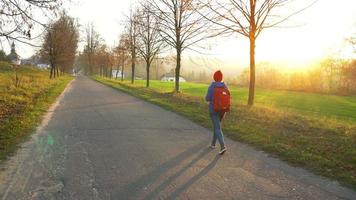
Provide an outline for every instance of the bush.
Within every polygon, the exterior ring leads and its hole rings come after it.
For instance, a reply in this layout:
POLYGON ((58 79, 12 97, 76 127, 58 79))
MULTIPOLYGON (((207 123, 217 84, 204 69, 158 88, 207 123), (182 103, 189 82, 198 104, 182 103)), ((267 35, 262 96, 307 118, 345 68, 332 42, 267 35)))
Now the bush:
POLYGON ((4 61, 0 61, 0 72, 12 71, 13 69, 10 63, 4 61))

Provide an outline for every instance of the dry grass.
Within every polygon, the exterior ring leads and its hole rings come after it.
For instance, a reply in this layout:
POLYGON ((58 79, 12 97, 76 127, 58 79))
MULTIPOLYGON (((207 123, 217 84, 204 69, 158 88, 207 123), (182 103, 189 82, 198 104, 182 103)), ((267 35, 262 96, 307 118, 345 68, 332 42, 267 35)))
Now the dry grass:
POLYGON ((65 86, 72 78, 68 76, 64 76, 60 78, 51 80, 49 78, 48 71, 22 66, 18 70, 17 75, 17 79, 14 71, 8 63, 0 63, 0 160, 5 158, 15 149, 16 145, 23 141, 40 120, 42 115, 53 101, 61 92, 65 86))

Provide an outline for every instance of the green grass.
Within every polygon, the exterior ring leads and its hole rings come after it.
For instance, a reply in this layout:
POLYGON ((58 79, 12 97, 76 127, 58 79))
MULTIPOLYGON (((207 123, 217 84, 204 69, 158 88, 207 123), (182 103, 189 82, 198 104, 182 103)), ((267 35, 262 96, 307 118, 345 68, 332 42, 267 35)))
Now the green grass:
MULTIPOLYGON (((234 103, 231 111, 224 120, 223 126, 224 134, 233 140, 242 141, 291 163, 311 170, 318 174, 337 180, 350 187, 356 189, 356 125, 353 120, 355 113, 347 111, 354 109, 355 103, 354 97, 342 97, 293 92, 265 90, 257 90, 256 106, 250 108, 245 106, 247 91, 243 89, 232 87, 234 103), (323 106, 329 106, 323 110, 323 106)), ((211 122, 208 115, 207 106, 203 98, 207 88, 206 84, 185 83, 181 84, 182 93, 176 94, 172 93, 173 84, 151 81, 151 88, 143 88, 144 81, 137 81, 135 85, 123 82, 97 77, 92 77, 96 80, 110 86, 178 113, 205 127, 211 128, 211 122)))
MULTIPOLYGON (((301 114, 305 114, 312 115, 316 117, 325 117, 341 119, 343 120, 356 122, 356 97, 339 96, 318 94, 298 92, 288 91, 283 91, 263 89, 256 89, 255 104, 259 106, 271 107, 286 111, 297 112, 301 114)), ((180 86, 182 92, 193 96, 204 97, 207 91, 208 84, 192 83, 181 83, 180 86)), ((243 104, 247 103, 248 93, 248 88, 244 88, 235 86, 230 86, 229 88, 232 94, 233 102, 239 104, 243 104)), ((151 88, 161 92, 171 92, 174 87, 174 82, 163 82, 154 80, 150 82, 151 88)), ((145 81, 141 80, 137 80, 135 83, 136 86, 145 86, 145 81)))
POLYGON ((49 79, 49 72, 45 70, 41 70, 23 66, 18 71, 19 83, 17 87, 15 85, 15 74, 11 68, 5 63, 0 63, 0 160, 3 160, 16 150, 17 145, 24 141, 40 122, 43 115, 59 94, 61 93, 72 78, 69 76, 64 76, 53 80, 49 79))

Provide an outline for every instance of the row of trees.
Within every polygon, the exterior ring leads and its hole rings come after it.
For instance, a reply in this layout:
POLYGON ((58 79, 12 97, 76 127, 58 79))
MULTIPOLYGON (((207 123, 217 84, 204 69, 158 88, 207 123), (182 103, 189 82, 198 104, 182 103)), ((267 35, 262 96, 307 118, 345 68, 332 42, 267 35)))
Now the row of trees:
MULTIPOLYGON (((137 8, 131 10, 126 22, 126 30, 121 36, 120 43, 118 49, 127 53, 131 63, 131 82, 134 83, 135 77, 135 70, 137 59, 141 58, 145 61, 147 82, 145 86, 149 87, 150 71, 150 67, 152 62, 159 53, 167 50, 174 50, 175 66, 175 92, 179 92, 179 80, 183 53, 187 50, 197 51, 201 50, 199 46, 200 42, 209 38, 226 34, 238 34, 244 36, 249 39, 250 43, 249 97, 248 104, 253 106, 255 90, 255 52, 256 40, 264 29, 278 26, 292 16, 300 12, 311 5, 307 5, 302 9, 289 13, 284 16, 279 15, 283 8, 293 0, 263 0, 259 1, 253 0, 224 0, 220 1, 206 0, 148 0, 140 2, 137 8)), ((121 58, 125 60, 126 56, 121 58)))
MULTIPOLYGON (((302 10, 299 10, 280 17, 279 12, 293 0, 263 0, 259 1, 253 0, 224 0, 220 1, 206 0, 148 0, 140 3, 136 9, 132 9, 128 18, 126 26, 126 32, 122 34, 122 38, 118 48, 110 49, 98 43, 99 39, 95 34, 93 29, 87 31, 87 45, 82 55, 87 57, 88 73, 94 73, 95 61, 101 60, 100 63, 107 63, 98 68, 101 74, 107 73, 109 64, 120 57, 120 51, 129 56, 132 72, 132 83, 134 83, 136 61, 139 57, 145 59, 147 76, 147 86, 149 86, 149 80, 150 66, 155 57, 166 48, 174 50, 176 64, 175 69, 175 91, 179 92, 179 79, 181 71, 181 64, 183 53, 187 50, 199 51, 198 43, 206 39, 223 34, 239 34, 248 38, 250 42, 250 70, 249 97, 248 104, 252 105, 254 100, 255 76, 255 52, 256 40, 264 29, 277 26, 302 10)), ((73 62, 78 38, 76 27, 72 25, 73 20, 63 18, 47 25, 34 18, 32 14, 34 10, 39 9, 48 14, 57 13, 62 4, 61 0, 31 1, 24 0, 16 1, 5 0, 0 16, 2 27, 0 37, 22 41, 33 38, 31 29, 37 24, 41 25, 47 28, 41 54, 51 64, 51 77, 58 76, 60 71, 65 72, 73 62), (66 46, 56 42, 65 38, 71 45, 66 46)), ((126 61, 127 57, 123 56, 120 62, 126 61)))
POLYGON ((75 61, 79 38, 79 33, 78 24, 73 18, 69 16, 63 11, 60 15, 59 19, 50 23, 46 27, 46 31, 43 39, 43 43, 40 52, 42 59, 50 64, 50 78, 55 78, 66 72, 70 74, 75 61))
MULTIPOLYGON (((329 58, 324 60, 318 65, 311 68, 310 70, 301 72, 281 72, 278 68, 268 63, 259 63, 257 66, 258 73, 256 75, 256 86, 263 88, 288 90, 310 92, 347 95, 356 95, 356 60, 348 60, 329 58)), ((247 86, 249 83, 249 70, 245 70, 237 79, 236 84, 247 86)))
POLYGON ((85 44, 83 52, 80 53, 77 60, 77 64, 76 68, 83 71, 86 75, 94 74, 98 74, 102 76, 109 77, 111 78, 112 76, 113 67, 116 65, 118 71, 118 66, 124 62, 127 58, 127 52, 121 50, 126 49, 127 44, 123 44, 123 38, 120 41, 120 45, 115 48, 109 48, 100 37, 99 33, 95 29, 93 23, 86 25, 85 32, 85 44), (125 48, 121 47, 122 44, 125 48), (121 59, 124 55, 125 58, 121 59))

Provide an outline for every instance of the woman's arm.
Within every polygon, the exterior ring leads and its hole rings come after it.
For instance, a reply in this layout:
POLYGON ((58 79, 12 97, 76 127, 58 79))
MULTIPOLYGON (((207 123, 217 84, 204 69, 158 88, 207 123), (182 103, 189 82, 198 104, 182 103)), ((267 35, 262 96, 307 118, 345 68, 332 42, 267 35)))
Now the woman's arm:
POLYGON ((212 92, 213 89, 212 85, 210 85, 207 92, 205 99, 206 101, 210 102, 212 99, 213 90, 212 92))

